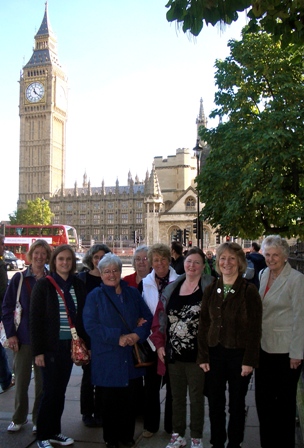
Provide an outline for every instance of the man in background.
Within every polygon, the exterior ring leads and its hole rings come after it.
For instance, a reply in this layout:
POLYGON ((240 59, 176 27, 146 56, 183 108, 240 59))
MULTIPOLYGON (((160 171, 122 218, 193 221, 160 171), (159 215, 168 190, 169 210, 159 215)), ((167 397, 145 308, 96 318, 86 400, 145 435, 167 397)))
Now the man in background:
POLYGON ((260 245, 258 243, 254 242, 253 242, 250 249, 250 253, 246 254, 246 258, 252 261, 255 270, 254 275, 252 279, 248 281, 256 285, 256 286, 259 290, 260 283, 259 278, 259 272, 267 267, 266 264, 264 256, 260 253, 259 254, 260 249, 260 245))
POLYGON ((172 268, 176 271, 176 273, 180 275, 184 273, 185 272, 184 268, 184 264, 183 247, 181 243, 174 241, 171 244, 171 264, 172 268))

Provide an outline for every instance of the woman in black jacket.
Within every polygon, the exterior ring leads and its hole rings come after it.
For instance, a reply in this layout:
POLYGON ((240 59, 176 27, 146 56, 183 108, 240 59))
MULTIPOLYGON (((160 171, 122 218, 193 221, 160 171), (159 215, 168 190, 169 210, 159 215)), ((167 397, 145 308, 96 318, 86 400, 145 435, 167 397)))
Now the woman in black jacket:
MULTIPOLYGON (((37 282, 32 292, 30 314, 30 331, 33 354, 36 365, 41 367, 43 379, 43 394, 37 420, 37 444, 39 448, 50 448, 52 442, 64 446, 73 444, 74 440, 61 434, 61 417, 64 409, 65 395, 66 388, 69 381, 73 363, 71 357, 71 333, 65 306, 61 296, 57 293, 56 289, 46 277, 37 282)), ((74 250, 68 245, 63 245, 56 248, 52 254, 50 264, 51 275, 63 292, 68 309, 69 315, 76 328, 78 335, 85 340, 88 338, 84 330, 82 319, 82 313, 85 301, 86 291, 84 283, 74 274, 76 269, 76 260, 74 250)))
POLYGON ((197 362, 204 371, 209 403, 209 414, 211 426, 211 443, 214 448, 224 448, 227 436, 225 408, 226 404, 226 382, 229 386, 229 404, 228 443, 227 448, 239 448, 243 440, 245 420, 245 398, 252 373, 258 362, 261 333, 262 307, 261 299, 255 286, 249 283, 242 276, 246 269, 247 264, 243 249, 236 242, 224 243, 217 248, 216 267, 220 277, 204 289, 198 332, 198 355, 197 362))

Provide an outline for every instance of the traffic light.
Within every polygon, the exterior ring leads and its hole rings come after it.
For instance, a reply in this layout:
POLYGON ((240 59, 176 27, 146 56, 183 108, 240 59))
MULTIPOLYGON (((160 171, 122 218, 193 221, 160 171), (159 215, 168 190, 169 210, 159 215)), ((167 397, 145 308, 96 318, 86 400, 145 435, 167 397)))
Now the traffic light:
POLYGON ((140 242, 140 237, 138 234, 136 237, 136 244, 139 244, 140 242))
POLYGON ((172 235, 172 241, 177 241, 177 234, 176 233, 172 235))
POLYGON ((135 244, 136 242, 136 231, 134 231, 136 230, 132 231, 132 239, 135 244))
POLYGON ((177 237, 176 241, 178 242, 182 242, 182 231, 183 230, 179 229, 177 231, 177 237))
POLYGON ((193 221, 193 233, 196 234, 197 234, 197 219, 196 217, 193 221))
POLYGON ((188 229, 184 229, 184 242, 186 245, 186 242, 189 238, 189 230, 188 229))
POLYGON ((220 235, 217 234, 216 237, 216 244, 220 244, 221 243, 221 239, 220 235))

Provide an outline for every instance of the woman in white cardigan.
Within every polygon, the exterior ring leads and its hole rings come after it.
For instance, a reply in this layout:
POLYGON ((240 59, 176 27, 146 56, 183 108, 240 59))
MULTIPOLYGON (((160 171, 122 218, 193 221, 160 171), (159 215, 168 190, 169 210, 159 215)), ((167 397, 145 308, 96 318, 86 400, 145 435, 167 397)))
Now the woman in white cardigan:
POLYGON ((256 386, 256 403, 260 426, 260 439, 262 448, 282 447, 291 448, 295 447, 295 433, 296 399, 297 385, 301 372, 304 348, 304 275, 292 268, 288 262, 289 248, 287 241, 278 235, 272 235, 265 238, 262 244, 262 252, 265 257, 267 268, 260 274, 260 293, 263 305, 262 330, 261 348, 259 366, 256 370, 255 376, 256 386))

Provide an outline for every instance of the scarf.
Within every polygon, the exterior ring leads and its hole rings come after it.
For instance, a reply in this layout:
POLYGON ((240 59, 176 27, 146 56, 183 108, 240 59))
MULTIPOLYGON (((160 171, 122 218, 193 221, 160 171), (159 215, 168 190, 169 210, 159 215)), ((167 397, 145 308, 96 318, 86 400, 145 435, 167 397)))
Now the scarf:
POLYGON ((61 276, 56 273, 51 273, 52 276, 59 286, 63 292, 70 317, 74 325, 75 325, 76 317, 76 309, 74 301, 70 292, 70 290, 73 285, 73 276, 69 275, 68 279, 64 280, 61 276))
POLYGON ((169 284, 169 279, 170 271, 168 271, 167 275, 164 277, 159 277, 155 272, 155 278, 159 280, 158 286, 159 298, 160 300, 161 296, 161 295, 166 286, 169 284))

